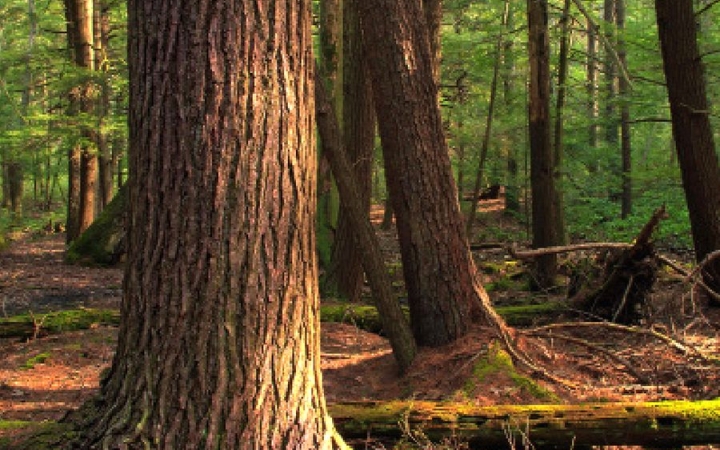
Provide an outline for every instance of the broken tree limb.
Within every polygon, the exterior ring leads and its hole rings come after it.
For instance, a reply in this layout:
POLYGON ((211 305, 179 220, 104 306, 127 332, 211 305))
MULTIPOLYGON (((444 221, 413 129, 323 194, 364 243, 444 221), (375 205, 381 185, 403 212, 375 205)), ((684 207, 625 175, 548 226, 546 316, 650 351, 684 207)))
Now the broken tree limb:
POLYGON ((566 253, 584 250, 611 249, 627 249, 632 247, 632 245, 624 243, 584 243, 571 245, 547 247, 529 250, 518 250, 515 248, 509 248, 510 255, 517 259, 529 259, 544 255, 551 254, 566 253))
POLYGON ((467 442, 470 448, 509 448, 507 432, 513 434, 526 433, 534 448, 584 448, 591 445, 641 445, 666 447, 720 442, 720 400, 694 402, 602 403, 575 405, 510 405, 476 406, 464 403, 452 403, 409 401, 347 403, 329 405, 329 412, 337 429, 344 438, 397 440, 403 437, 403 429, 416 430, 435 442, 454 436, 459 442, 467 442))
POLYGON ((316 114, 319 133, 324 145, 325 154, 336 182, 341 201, 346 209, 349 221, 355 235, 355 239, 364 269, 373 293, 373 299, 385 332, 390 342, 395 358, 403 372, 409 367, 417 353, 417 348, 409 323, 392 291, 391 282, 382 257, 377 237, 367 215, 363 210, 351 165, 344 151, 341 139, 336 115, 325 91, 323 81, 320 77, 320 70, 315 69, 316 84, 316 114))

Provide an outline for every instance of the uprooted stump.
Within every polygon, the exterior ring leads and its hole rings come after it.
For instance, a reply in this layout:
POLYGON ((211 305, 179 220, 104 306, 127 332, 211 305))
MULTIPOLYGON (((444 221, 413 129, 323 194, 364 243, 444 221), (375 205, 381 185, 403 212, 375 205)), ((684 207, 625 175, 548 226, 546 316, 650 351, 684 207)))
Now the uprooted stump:
POLYGON ((603 268, 603 275, 596 284, 587 286, 579 290, 572 300, 577 309, 584 311, 595 317, 614 322, 629 324, 637 321, 646 302, 646 298, 655 283, 657 276, 658 264, 653 243, 651 238, 660 221, 667 216, 664 206, 657 209, 637 236, 633 244, 625 249, 606 252, 603 268))

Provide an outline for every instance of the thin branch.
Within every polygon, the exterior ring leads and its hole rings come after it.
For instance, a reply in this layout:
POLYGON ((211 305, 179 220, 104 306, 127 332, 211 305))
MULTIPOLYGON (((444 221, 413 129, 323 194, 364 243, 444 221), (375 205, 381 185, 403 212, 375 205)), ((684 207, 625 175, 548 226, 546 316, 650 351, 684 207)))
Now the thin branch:
POLYGON ((509 249, 510 254, 517 259, 529 259, 544 255, 550 254, 565 253, 582 250, 607 249, 627 249, 632 247, 632 244, 620 243, 583 243, 573 245, 548 247, 531 250, 527 250, 519 251, 513 248, 509 249))
POLYGON ((713 0, 713 1, 706 5, 698 11, 695 14, 696 17, 701 15, 708 11, 710 9, 717 4, 720 3, 720 0, 713 0))

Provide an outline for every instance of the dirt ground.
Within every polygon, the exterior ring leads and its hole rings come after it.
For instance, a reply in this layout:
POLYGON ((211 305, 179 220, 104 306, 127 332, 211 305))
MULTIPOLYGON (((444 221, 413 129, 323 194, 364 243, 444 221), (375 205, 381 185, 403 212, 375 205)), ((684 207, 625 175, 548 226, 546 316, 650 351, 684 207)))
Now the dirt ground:
MULTIPOLYGON (((640 327, 626 329, 600 325, 576 325, 559 328, 518 329, 516 342, 550 377, 535 372, 531 383, 528 370, 486 370, 499 362, 496 340, 491 331, 479 326, 471 333, 448 347, 422 350, 408 374, 399 376, 389 345, 383 337, 360 330, 349 323, 322 323, 322 360, 325 394, 329 402, 402 398, 464 400, 480 404, 491 404, 628 400, 702 399, 720 397, 720 370, 715 362, 720 355, 719 331, 720 313, 717 308, 707 308, 703 300, 692 294, 691 286, 684 280, 669 275, 661 277, 650 300, 652 313, 640 327), (573 387, 550 381, 549 377, 561 378, 573 387)), ((115 327, 97 326, 87 330, 53 335, 28 341, 6 340, 0 342, 0 420, 57 420, 95 393, 100 372, 111 364, 117 332, 115 327)), ((5 316, 31 311, 39 317, 43 312, 82 307, 119 307, 122 270, 65 266, 62 262, 63 235, 39 236, 23 236, 0 254, 0 305, 5 316)), ((496 302, 514 302, 530 293, 507 291, 490 294, 496 302)), ((476 255, 480 266, 487 259, 504 258, 501 254, 476 255)), ((496 275, 485 275, 488 283, 496 275)))

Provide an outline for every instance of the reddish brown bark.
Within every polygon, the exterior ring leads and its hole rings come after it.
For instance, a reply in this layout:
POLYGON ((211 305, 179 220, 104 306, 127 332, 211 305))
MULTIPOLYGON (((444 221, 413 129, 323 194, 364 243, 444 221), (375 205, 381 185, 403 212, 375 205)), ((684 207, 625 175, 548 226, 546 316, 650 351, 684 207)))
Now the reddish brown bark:
POLYGON ((112 366, 79 448, 234 449, 326 449, 332 447, 332 426, 325 407, 321 382, 316 248, 313 230, 316 205, 310 2, 293 0, 257 3, 250 0, 131 0, 129 4, 130 120, 130 197, 128 249, 118 347, 112 366))
POLYGON ((433 82, 432 61, 429 38, 420 3, 412 0, 366 0, 358 3, 366 47, 372 54, 369 61, 375 103, 383 149, 388 187, 396 218, 414 337, 420 345, 441 345, 452 341, 466 333, 472 321, 484 312, 495 321, 487 296, 478 282, 476 271, 470 255, 447 150, 437 100, 437 85, 433 82))

